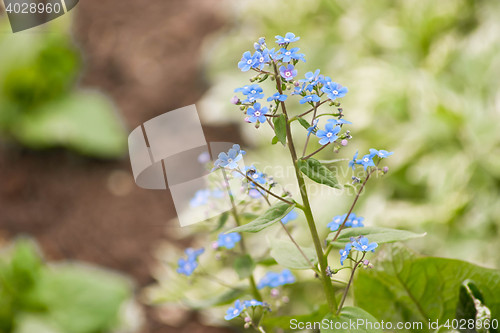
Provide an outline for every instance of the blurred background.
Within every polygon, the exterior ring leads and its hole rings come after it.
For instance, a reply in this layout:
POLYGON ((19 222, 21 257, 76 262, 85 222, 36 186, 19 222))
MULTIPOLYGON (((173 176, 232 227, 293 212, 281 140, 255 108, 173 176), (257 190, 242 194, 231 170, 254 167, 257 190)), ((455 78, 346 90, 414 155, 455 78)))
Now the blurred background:
MULTIPOLYGON (((142 288, 154 283, 155 268, 164 257, 155 258, 156 249, 164 245, 187 245, 178 239, 179 229, 169 191, 146 191, 134 185, 127 153, 126 138, 131 129, 164 112, 197 103, 208 141, 235 141, 252 150, 249 156, 257 162, 278 164, 287 158, 277 147, 268 145, 271 137, 244 123, 240 112, 229 102, 235 88, 246 84, 248 75, 239 72, 236 65, 241 55, 259 36, 266 36, 270 45, 276 35, 290 31, 301 37, 298 45, 308 61, 299 68, 300 75, 317 68, 351 90, 342 102, 354 138, 338 158, 350 158, 357 148, 362 152, 372 147, 394 151, 387 178, 372 183, 357 209, 370 225, 389 226, 427 233, 427 237, 409 244, 420 253, 469 260, 488 267, 499 268, 500 195, 500 3, 492 1, 458 0, 361 1, 354 3, 325 0, 233 1, 157 0, 148 2, 83 0, 71 13, 38 28, 12 35, 3 8, 0 17, 0 228, 0 275, 4 277, 0 291, 0 332, 69 332, 203 332, 220 329, 203 327, 195 314, 179 315, 178 327, 142 302, 142 288), (102 296, 103 310, 87 312, 80 323, 71 328, 69 319, 92 307, 83 294, 79 307, 68 311, 67 300, 76 291, 64 287, 59 299, 52 299, 50 290, 66 283, 78 290, 94 290, 92 299, 102 296), (22 288, 26 293, 11 292, 22 288)), ((335 196, 336 212, 321 210, 321 198, 317 198, 319 224, 327 224, 334 215, 342 214, 352 198, 335 196)))

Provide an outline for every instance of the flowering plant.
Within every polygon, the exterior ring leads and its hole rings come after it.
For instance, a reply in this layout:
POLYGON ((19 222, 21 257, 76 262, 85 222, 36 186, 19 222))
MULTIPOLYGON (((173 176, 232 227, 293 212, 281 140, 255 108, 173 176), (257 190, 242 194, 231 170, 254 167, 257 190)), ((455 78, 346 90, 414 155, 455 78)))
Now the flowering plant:
MULTIPOLYGON (((204 190, 198 191, 191 202, 193 206, 203 205, 213 210, 218 205, 208 204, 214 200, 227 198, 230 203, 229 211, 221 213, 210 250, 188 248, 185 252, 186 258, 178 258, 177 273, 192 283, 203 277, 222 287, 222 296, 195 308, 226 305, 224 320, 236 323, 238 319, 244 327, 263 332, 277 328, 291 328, 290 305, 301 290, 310 290, 305 297, 317 304, 305 313, 292 313, 303 322, 326 321, 331 325, 321 329, 326 332, 335 327, 339 331, 350 331, 336 324, 359 320, 368 323, 378 323, 380 312, 368 302, 355 297, 357 306, 346 306, 358 268, 374 268, 371 257, 383 243, 392 243, 422 236, 408 231, 364 226, 364 218, 355 213, 356 205, 370 179, 387 174, 389 168, 380 164, 394 153, 373 148, 359 158, 358 152, 345 164, 353 172, 352 183, 345 186, 355 189, 353 199, 347 212, 332 211, 332 221, 325 226, 330 230, 326 238, 321 238, 311 205, 307 181, 338 189, 342 188, 336 174, 329 166, 344 160, 321 161, 315 158, 317 154, 337 154, 353 139, 349 130, 344 129, 353 123, 345 119, 340 100, 348 93, 348 89, 317 70, 300 77, 297 67, 307 59, 294 44, 301 39, 290 32, 283 36, 276 36, 277 47, 269 48, 263 37, 254 44, 254 52, 246 51, 237 65, 241 71, 255 73, 249 84, 234 90, 241 96, 234 96, 231 102, 239 107, 245 121, 258 129, 266 124, 274 131, 272 145, 280 143, 287 148, 293 167, 299 194, 294 195, 272 177, 260 171, 254 166, 244 167, 241 162, 245 153, 239 145, 234 145, 226 152, 220 152, 211 170, 223 173, 223 182, 204 190), (300 231, 297 220, 303 214, 310 246, 299 244, 296 237, 300 231), (245 198, 238 201, 228 182, 238 180, 245 198), (219 268, 214 264, 208 272, 200 266, 200 260, 206 257, 219 261, 219 268), (276 225, 283 237, 271 236, 266 247, 261 245, 262 234, 271 234, 276 225), (305 109, 297 113, 292 113, 288 103, 295 103, 305 109), (262 84, 267 81, 273 90, 265 94, 262 84), (298 145, 301 135, 305 140, 298 154, 298 145), (228 273, 228 265, 237 275, 228 273)), ((394 251, 400 251, 409 266, 411 256, 395 245, 394 251)), ((378 332, 382 330, 373 327, 368 332, 378 332)))

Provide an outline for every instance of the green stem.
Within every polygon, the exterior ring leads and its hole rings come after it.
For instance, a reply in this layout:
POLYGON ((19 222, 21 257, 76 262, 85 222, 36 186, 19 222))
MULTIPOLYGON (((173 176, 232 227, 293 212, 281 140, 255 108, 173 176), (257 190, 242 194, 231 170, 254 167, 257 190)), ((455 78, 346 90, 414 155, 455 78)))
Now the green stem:
POLYGON ((365 257, 366 253, 367 252, 364 252, 362 258, 358 261, 355 264, 352 270, 350 278, 343 295, 338 309, 336 313, 337 317, 339 315, 342 309, 344 303, 347 297, 348 292, 353 280, 356 270, 365 257))
MULTIPOLYGON (((332 313, 335 311, 337 306, 333 286, 330 279, 326 274, 327 264, 327 259, 324 255, 321 242, 318 234, 310 206, 308 195, 304 179, 298 167, 297 162, 298 159, 291 133, 290 125, 285 103, 281 102, 281 107, 286 120, 286 131, 288 146, 291 156, 303 204, 303 209, 314 244, 320 267, 320 277, 323 285, 325 296, 327 300, 329 308, 332 313)), ((273 63, 276 81, 276 85, 279 93, 283 94, 280 77, 275 63, 273 63)))
MULTIPOLYGON (((241 226, 241 223, 234 199, 233 195, 230 189, 228 180, 224 169, 221 169, 224 177, 225 183, 230 200, 231 204, 231 211, 234 218, 237 226, 241 226)), ((256 300, 262 301, 263 299, 260 293, 257 288, 255 280, 253 274, 248 277, 251 291, 256 300)), ((245 244, 245 240, 243 235, 241 235, 240 247, 243 253, 248 254, 248 252, 245 244)))

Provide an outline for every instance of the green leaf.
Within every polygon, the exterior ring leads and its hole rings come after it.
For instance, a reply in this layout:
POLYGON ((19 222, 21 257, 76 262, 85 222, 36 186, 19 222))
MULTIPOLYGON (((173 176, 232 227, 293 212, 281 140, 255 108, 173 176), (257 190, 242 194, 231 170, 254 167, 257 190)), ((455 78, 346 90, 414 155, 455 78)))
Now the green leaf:
POLYGON ((309 178, 317 183, 326 185, 331 187, 340 189, 341 187, 332 171, 331 171, 323 165, 317 160, 313 158, 310 158, 306 160, 298 160, 298 166, 302 173, 303 173, 309 178))
POLYGON ((272 146, 273 145, 277 144, 279 140, 277 136, 274 136, 272 139, 271 144, 272 142, 272 146))
POLYGON ((244 279, 249 277, 252 274, 256 264, 253 260, 250 255, 246 254, 240 256, 235 259, 234 264, 234 268, 240 279, 244 279))
POLYGON ((484 296, 484 304, 491 309, 492 318, 500 318, 500 271, 484 268, 460 260, 429 257, 421 257, 400 246, 392 246, 385 249, 374 263, 374 268, 370 270, 360 270, 355 282, 354 294, 357 305, 365 309, 374 315, 380 320, 389 321, 394 323, 403 321, 410 322, 423 322, 424 332, 428 332, 427 324, 429 320, 443 322, 455 318, 457 304, 459 300, 459 288, 466 279, 472 279, 484 296))
POLYGON ((382 332, 382 329, 377 329, 374 327, 379 327, 377 319, 361 308, 357 307, 349 307, 345 306, 342 310, 339 316, 329 314, 324 317, 325 321, 321 323, 328 322, 327 327, 322 327, 320 332, 324 333, 333 332, 347 333, 351 332, 356 333, 364 333, 362 332, 373 333, 382 332), (355 327, 351 326, 355 323, 355 327))
POLYGON ((311 125, 303 118, 298 118, 299 123, 307 130, 308 130, 311 125))
MULTIPOLYGON (((409 231, 388 228, 372 227, 364 227, 360 228, 347 228, 342 230, 339 235, 338 239, 333 244, 334 247, 340 248, 344 247, 346 243, 350 242, 350 237, 366 236, 370 242, 375 242, 379 244, 397 242, 425 236, 425 233, 421 234, 414 233, 409 231)), ((335 234, 336 232, 331 233, 335 234)))
POLYGON ((101 158, 113 158, 123 156, 127 148, 127 138, 125 130, 115 112, 114 107, 108 99, 99 93, 84 91, 80 91, 68 95, 39 107, 36 111, 24 114, 15 133, 18 139, 31 148, 40 149, 57 146, 65 147, 76 151, 81 154, 101 158))
POLYGON ((311 260, 307 261, 297 248, 291 241, 279 240, 271 240, 271 250, 270 255, 275 259, 278 264, 287 268, 294 269, 311 269, 311 263, 315 266, 318 262, 315 250, 313 248, 305 247, 300 247, 306 256, 311 260))
POLYGON ((211 232, 217 232, 221 230, 225 225, 229 217, 229 212, 225 212, 221 214, 218 220, 218 222, 217 227, 211 232))
MULTIPOLYGON (((481 292, 475 283, 471 280, 467 280, 460 286, 459 301, 457 306, 456 315, 456 320, 487 320, 491 320, 491 310, 484 304, 484 300, 483 296, 481 292)), ((479 332, 495 332, 497 331, 492 329, 490 330, 477 328, 476 331, 479 332)))
POLYGON ((274 130, 279 141, 284 145, 286 145, 286 119, 284 114, 282 114, 277 117, 273 117, 274 128, 275 126, 274 130))
POLYGON ((249 232, 254 233, 262 230, 270 226, 279 221, 292 210, 296 204, 290 205, 280 200, 279 202, 270 207, 264 214, 252 221, 247 224, 234 228, 225 233, 238 232, 249 232))

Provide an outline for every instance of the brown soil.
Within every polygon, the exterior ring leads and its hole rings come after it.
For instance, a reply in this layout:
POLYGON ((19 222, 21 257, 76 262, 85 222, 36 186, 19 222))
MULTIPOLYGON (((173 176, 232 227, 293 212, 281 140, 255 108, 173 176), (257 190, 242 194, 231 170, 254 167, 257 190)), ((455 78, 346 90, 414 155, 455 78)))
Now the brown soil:
MULTIPOLYGON (((167 223, 176 214, 168 191, 153 191, 140 189, 133 184, 128 157, 120 161, 100 161, 83 158, 62 150, 39 152, 26 151, 18 147, 4 146, 0 148, 0 172, 2 179, 0 190, 0 233, 12 238, 24 234, 36 237, 48 260, 73 259, 94 263, 126 273, 135 280, 139 288, 153 282, 150 272, 154 259, 151 254, 156 245, 168 239, 168 229, 178 227, 167 223)), ((153 0, 146 2, 127 0, 84 0, 76 7, 75 40, 85 54, 86 68, 81 81, 81 86, 98 88, 110 96, 123 116, 127 128, 132 129, 155 116, 176 108, 195 103, 206 88, 201 77, 200 58, 200 44, 204 37, 222 26, 222 20, 217 14, 218 0, 153 0)), ((148 320, 144 333, 185 332, 213 332, 221 330, 200 326, 193 317, 182 329, 169 328, 155 320, 151 310, 147 308, 148 320)), ((232 126, 223 129, 205 128, 208 141, 239 141, 238 133, 232 126)))

